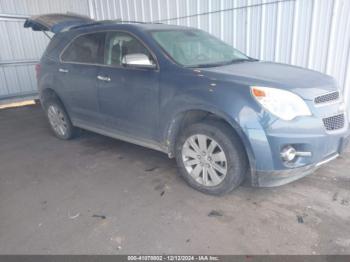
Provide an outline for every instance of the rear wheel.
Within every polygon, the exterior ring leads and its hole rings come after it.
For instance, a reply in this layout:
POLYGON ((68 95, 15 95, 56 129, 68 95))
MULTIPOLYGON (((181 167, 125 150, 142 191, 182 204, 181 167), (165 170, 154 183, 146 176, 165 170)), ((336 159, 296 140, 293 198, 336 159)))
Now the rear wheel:
POLYGON ((61 139, 68 140, 74 137, 74 136, 77 132, 77 130, 72 124, 69 117, 61 103, 55 100, 51 100, 45 103, 46 113, 50 126, 52 130, 57 137, 61 139))
POLYGON ((190 186, 204 193, 216 195, 221 195, 231 191, 242 183, 247 170, 248 164, 244 149, 240 140, 228 125, 221 121, 211 120, 192 125, 185 130, 177 141, 176 150, 176 157, 180 173, 190 186))

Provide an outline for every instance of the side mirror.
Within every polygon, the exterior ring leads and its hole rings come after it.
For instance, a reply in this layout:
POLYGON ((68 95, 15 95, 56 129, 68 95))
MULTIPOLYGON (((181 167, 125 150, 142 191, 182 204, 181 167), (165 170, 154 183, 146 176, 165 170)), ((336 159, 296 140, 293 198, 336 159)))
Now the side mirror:
POLYGON ((122 57, 122 64, 126 66, 140 67, 143 68, 156 68, 156 64, 155 64, 151 61, 147 55, 140 53, 136 53, 138 54, 128 54, 122 57))

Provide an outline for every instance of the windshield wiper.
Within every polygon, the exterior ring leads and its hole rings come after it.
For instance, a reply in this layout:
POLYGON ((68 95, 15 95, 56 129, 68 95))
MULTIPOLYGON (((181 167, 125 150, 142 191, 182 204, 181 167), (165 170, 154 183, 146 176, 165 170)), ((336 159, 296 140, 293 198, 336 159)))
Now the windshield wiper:
POLYGON ((229 64, 239 63, 244 62, 248 62, 252 60, 245 58, 243 59, 234 59, 229 62, 229 64))
POLYGON ((235 59, 232 60, 228 63, 231 64, 245 62, 253 62, 258 61, 260 60, 256 59, 248 57, 249 58, 235 59))
POLYGON ((193 65, 187 67, 194 68, 200 68, 213 67, 227 65, 227 62, 219 62, 221 63, 215 63, 201 64, 193 65))
POLYGON ((248 58, 237 59, 233 59, 228 61, 216 63, 200 64, 188 66, 191 68, 200 68, 211 67, 222 66, 236 63, 249 62, 259 61, 260 60, 256 59, 248 57, 248 58))

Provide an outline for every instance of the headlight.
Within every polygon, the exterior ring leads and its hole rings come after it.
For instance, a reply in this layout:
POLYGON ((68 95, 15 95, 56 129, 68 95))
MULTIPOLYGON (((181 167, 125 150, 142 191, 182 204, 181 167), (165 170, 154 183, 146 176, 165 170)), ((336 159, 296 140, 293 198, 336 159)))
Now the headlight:
POLYGON ((291 120, 298 116, 308 116, 312 115, 306 103, 297 95, 291 92, 275 88, 254 86, 251 86, 251 92, 253 96, 258 102, 264 108, 281 119, 284 120, 291 120))

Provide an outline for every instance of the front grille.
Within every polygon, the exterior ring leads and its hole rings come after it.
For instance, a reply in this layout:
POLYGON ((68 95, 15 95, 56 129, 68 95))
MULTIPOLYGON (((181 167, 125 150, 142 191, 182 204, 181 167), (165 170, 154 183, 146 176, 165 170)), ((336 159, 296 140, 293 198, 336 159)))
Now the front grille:
POLYGON ((314 99, 315 104, 327 103, 328 102, 334 101, 339 99, 339 92, 337 91, 335 92, 330 93, 323 95, 319 96, 314 99))
POLYGON ((331 131, 343 128, 344 126, 345 121, 345 117, 344 114, 340 114, 338 115, 337 115, 329 117, 323 119, 324 127, 325 125, 326 130, 331 131))

